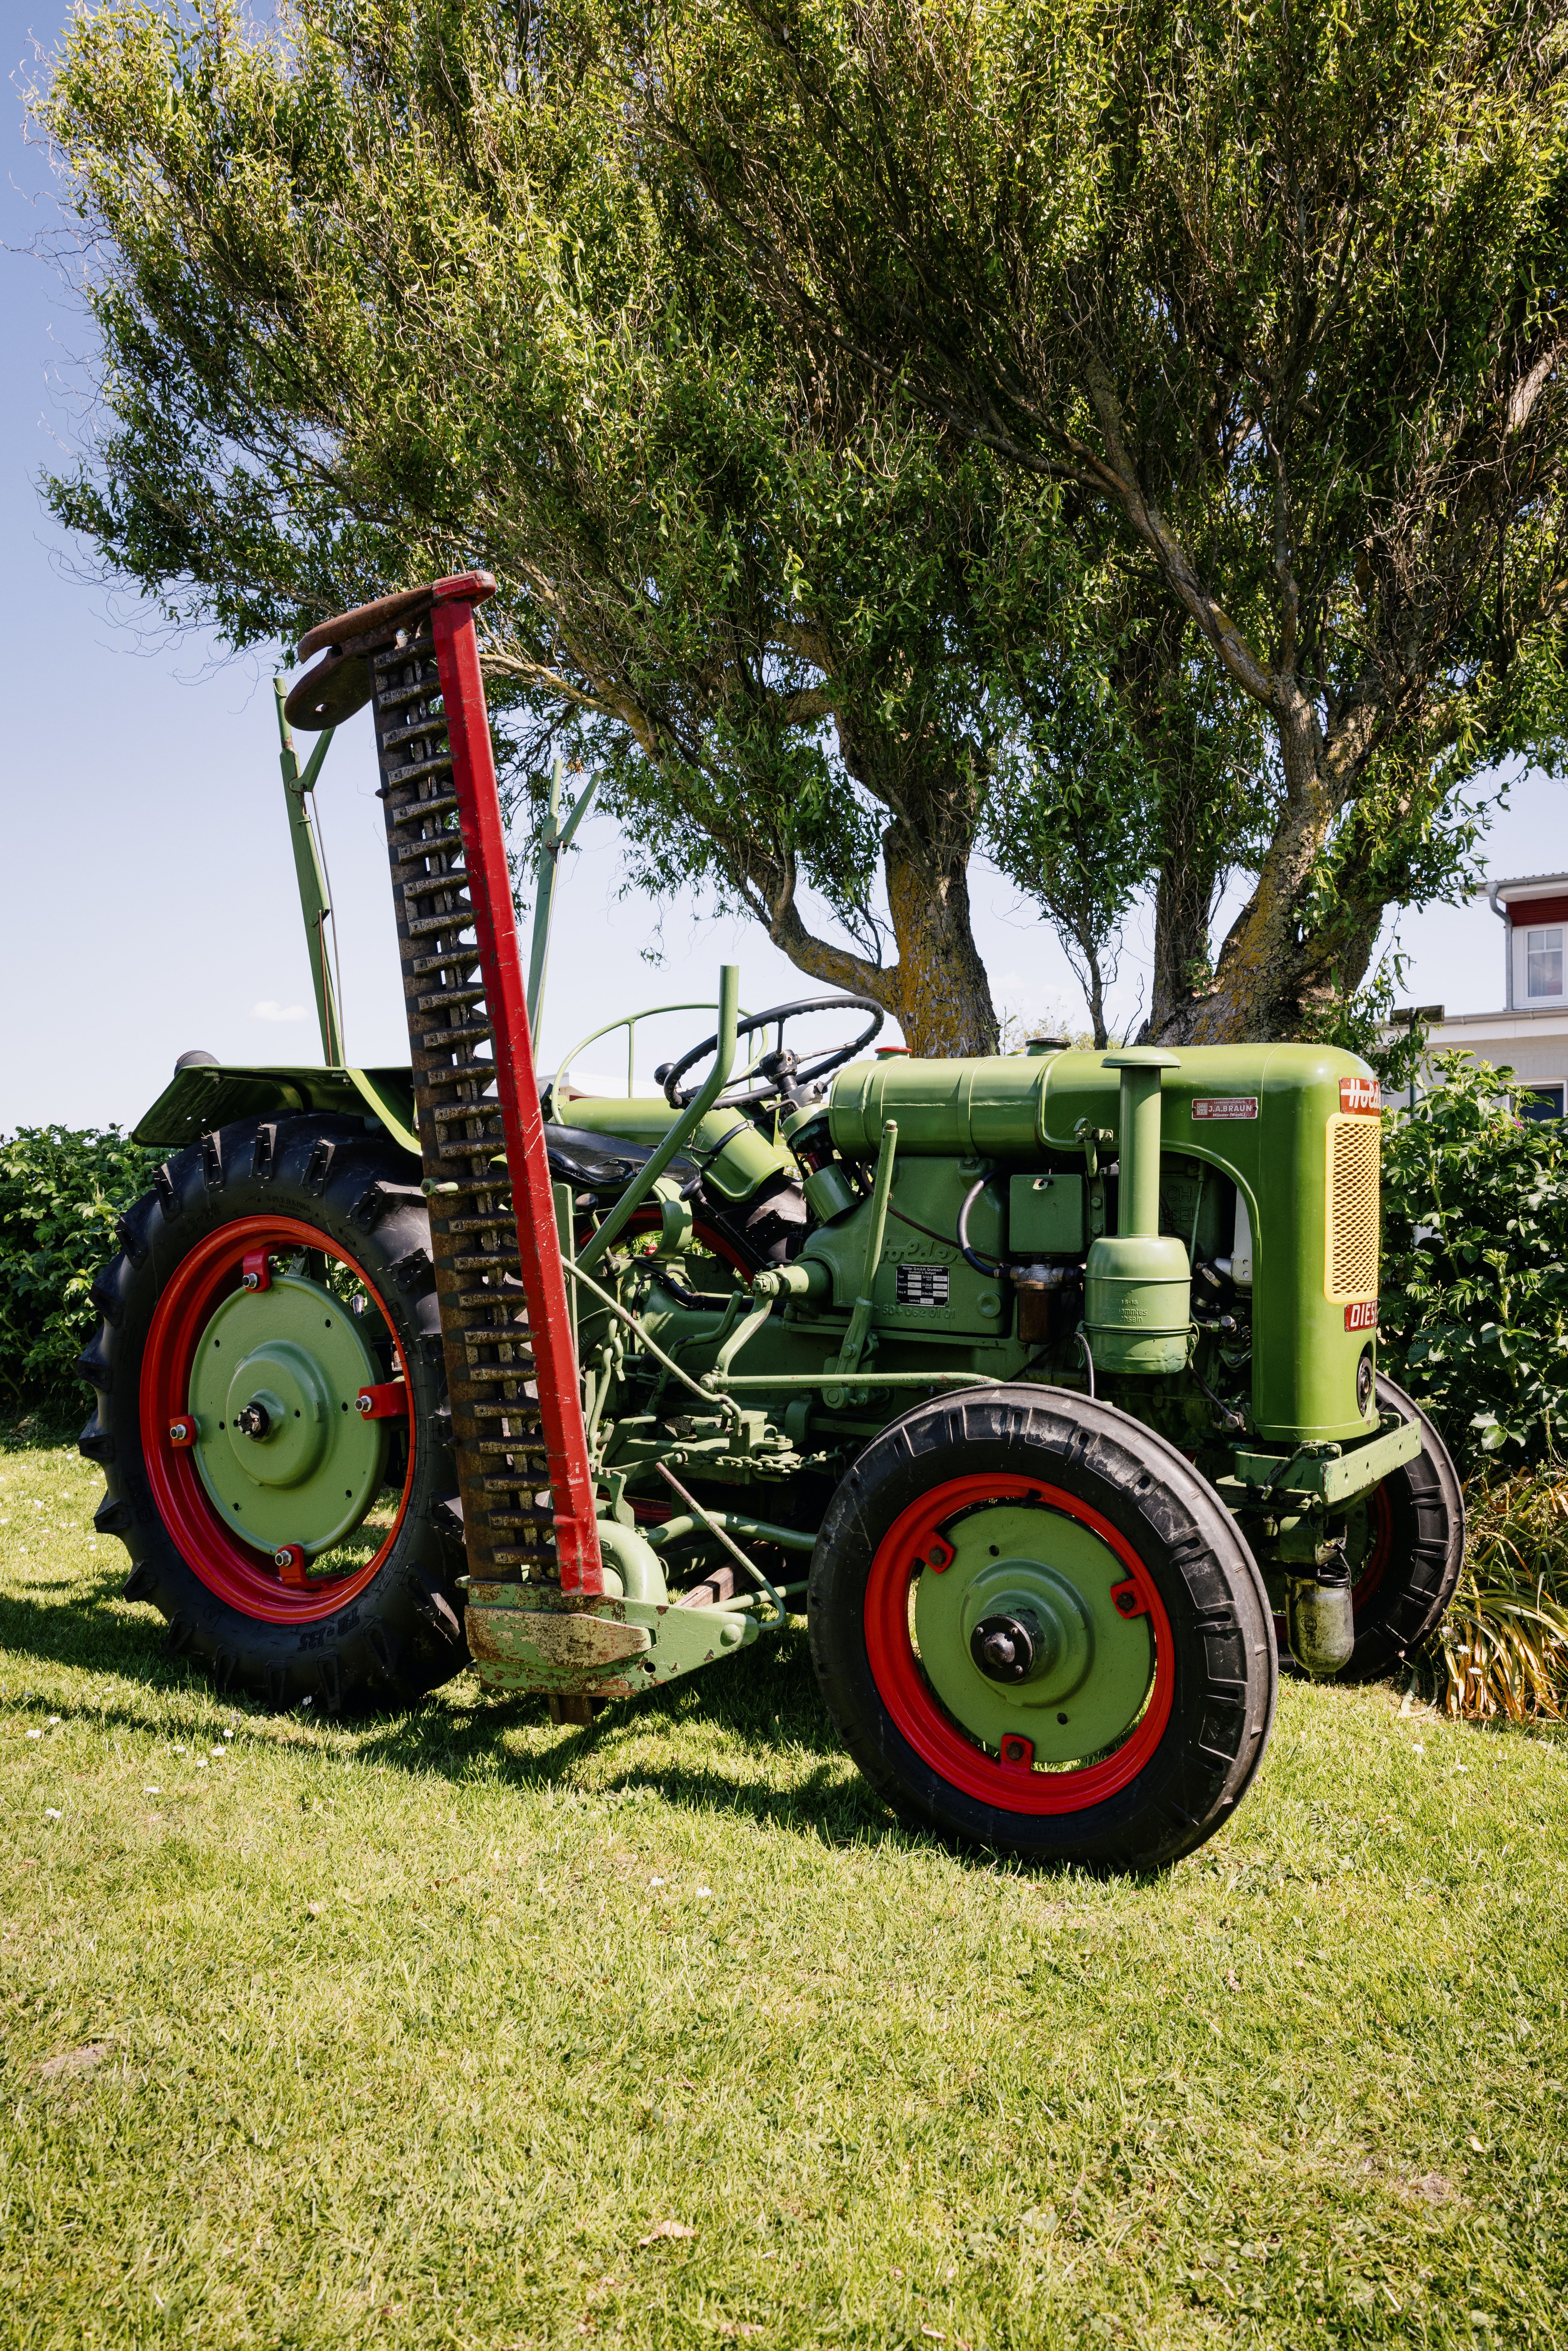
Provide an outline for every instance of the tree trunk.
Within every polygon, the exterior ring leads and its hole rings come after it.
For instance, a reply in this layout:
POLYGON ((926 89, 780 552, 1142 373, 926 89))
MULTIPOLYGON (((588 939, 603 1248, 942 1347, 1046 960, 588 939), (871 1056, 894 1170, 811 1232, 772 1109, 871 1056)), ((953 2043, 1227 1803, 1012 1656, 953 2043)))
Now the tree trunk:
MULTIPOLYGON (((951 857, 945 868, 933 872, 931 862, 912 844, 904 827, 894 823, 883 835, 884 873, 898 961, 883 967, 810 934, 796 908, 792 877, 773 893, 769 936, 798 967, 818 983, 868 996, 899 1021, 911 1052, 940 1058, 991 1053, 997 1050, 998 1028, 987 975, 972 935, 966 858, 951 857)), ((760 879, 753 866, 753 890, 761 896, 760 879)))
POLYGON ((1179 787, 1166 798, 1160 862, 1156 880, 1155 946, 1150 1010, 1141 1036, 1144 1042, 1167 1042, 1203 998, 1210 977, 1210 921, 1221 869, 1221 856, 1207 841, 1197 793, 1179 787))
POLYGON ((1381 921, 1382 905, 1339 890, 1328 923, 1309 932, 1302 918, 1313 872, 1364 754, 1365 723, 1350 727, 1332 747, 1322 741, 1310 701, 1295 685, 1281 681, 1278 737, 1286 783, 1285 798, 1252 893, 1233 922, 1222 946, 1211 987, 1174 1002, 1158 1029, 1150 1023, 1150 1040, 1175 1045, 1297 1038, 1313 1014, 1359 987, 1370 963, 1381 921))
POLYGON ((914 850, 903 827, 894 822, 883 832, 883 861, 890 912, 900 960, 887 977, 896 987, 895 1010, 913 1054, 953 1058, 997 1051, 998 1024, 985 967, 973 939, 966 857, 950 856, 940 867, 914 850))

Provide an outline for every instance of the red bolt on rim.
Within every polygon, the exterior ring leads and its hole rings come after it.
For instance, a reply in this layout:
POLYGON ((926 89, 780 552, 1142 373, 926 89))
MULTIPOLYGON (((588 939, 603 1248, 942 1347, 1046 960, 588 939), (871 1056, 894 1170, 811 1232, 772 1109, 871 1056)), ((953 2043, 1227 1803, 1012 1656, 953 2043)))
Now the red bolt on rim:
POLYGON ((307 1249, 346 1267, 377 1306, 396 1346, 394 1325, 383 1301, 360 1265, 319 1230, 293 1218, 256 1217, 235 1220, 206 1238, 182 1260, 157 1302, 142 1363, 138 1400, 144 1460, 152 1494, 163 1523, 188 1565, 218 1598, 255 1621, 305 1623, 334 1614, 374 1578, 395 1541, 406 1511, 413 1482, 416 1442, 411 1416, 406 1476, 392 1524, 373 1557, 355 1571, 303 1590, 281 1584, 271 1557, 235 1540, 211 1503, 190 1448, 172 1448, 167 1435, 172 1421, 184 1415, 195 1350, 211 1315, 223 1300, 242 1287, 244 1259, 249 1252, 307 1249))
POLYGON ((904 1510, 879 1544, 867 1580, 864 1622, 868 1663, 884 1705, 911 1747, 953 1787, 1000 1812, 1036 1815, 1078 1812, 1105 1800, 1135 1779, 1156 1749, 1169 1720, 1174 1696, 1176 1654, 1167 1614, 1148 1572, 1124 1537, 1091 1506, 1057 1488, 1018 1475, 983 1473, 944 1482, 904 1510), (1040 1501, 1083 1524, 1114 1553, 1135 1585, 1150 1620, 1155 1652, 1153 1677, 1143 1712, 1121 1748, 1093 1765, 1040 1772, 1006 1764, 962 1731, 936 1698, 919 1663, 910 1629, 910 1587, 927 1564, 934 1537, 956 1515, 978 1504, 1027 1499, 1040 1501))

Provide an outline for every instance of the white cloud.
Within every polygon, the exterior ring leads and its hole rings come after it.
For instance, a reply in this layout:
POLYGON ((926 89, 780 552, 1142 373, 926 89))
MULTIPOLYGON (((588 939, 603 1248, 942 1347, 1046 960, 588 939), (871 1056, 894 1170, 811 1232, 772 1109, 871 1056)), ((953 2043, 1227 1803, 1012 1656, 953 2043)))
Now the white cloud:
POLYGON ((263 1021, 289 1023, 306 1020, 307 1014, 304 1007, 298 1004, 283 1006, 274 999, 263 999, 253 1006, 251 1018, 263 1021))

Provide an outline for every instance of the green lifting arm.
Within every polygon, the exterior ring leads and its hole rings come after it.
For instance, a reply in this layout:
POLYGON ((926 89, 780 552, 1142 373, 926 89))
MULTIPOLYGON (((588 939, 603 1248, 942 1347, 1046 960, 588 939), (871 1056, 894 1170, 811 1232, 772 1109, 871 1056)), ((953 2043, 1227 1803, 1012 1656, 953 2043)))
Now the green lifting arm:
POLYGON ((299 768, 285 711, 287 680, 279 675, 274 681, 281 748, 280 764, 285 787, 302 916, 306 932, 324 1062, 330 1068, 345 1066, 339 1006, 329 964, 326 926, 331 913, 321 857, 308 799, 313 789, 335 729, 324 729, 303 772, 299 768))
POLYGON ((554 891, 561 856, 591 805, 597 787, 598 777, 591 778, 571 808, 564 826, 559 821, 564 764, 558 758, 552 766, 549 817, 541 838, 536 879, 536 901, 527 993, 527 1007, 530 1038, 537 1047, 549 953, 554 891))

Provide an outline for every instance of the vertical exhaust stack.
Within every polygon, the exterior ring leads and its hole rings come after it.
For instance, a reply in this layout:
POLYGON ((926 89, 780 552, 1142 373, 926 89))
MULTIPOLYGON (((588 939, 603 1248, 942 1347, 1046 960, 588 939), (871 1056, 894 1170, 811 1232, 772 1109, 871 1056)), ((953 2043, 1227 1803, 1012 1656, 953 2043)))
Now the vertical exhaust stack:
POLYGON ((1086 1263, 1084 1332, 1097 1373, 1161 1375, 1182 1372, 1188 1359, 1191 1321, 1191 1276, 1186 1247, 1178 1238, 1159 1233, 1162 1074, 1180 1066, 1178 1056, 1153 1048, 1134 1048, 1103 1057, 1103 1065, 1120 1071, 1118 1233, 1093 1241, 1086 1263))

